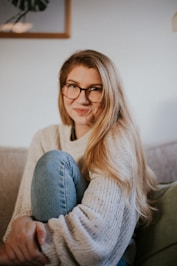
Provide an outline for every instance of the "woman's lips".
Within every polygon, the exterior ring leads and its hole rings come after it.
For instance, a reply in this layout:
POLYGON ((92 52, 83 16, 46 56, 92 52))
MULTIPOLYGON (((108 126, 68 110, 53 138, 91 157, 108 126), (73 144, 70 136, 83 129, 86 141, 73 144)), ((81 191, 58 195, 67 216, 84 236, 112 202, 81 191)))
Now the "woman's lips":
POLYGON ((75 112, 80 115, 82 116, 83 114, 83 116, 87 114, 88 114, 89 110, 88 109, 78 108, 74 108, 75 112))

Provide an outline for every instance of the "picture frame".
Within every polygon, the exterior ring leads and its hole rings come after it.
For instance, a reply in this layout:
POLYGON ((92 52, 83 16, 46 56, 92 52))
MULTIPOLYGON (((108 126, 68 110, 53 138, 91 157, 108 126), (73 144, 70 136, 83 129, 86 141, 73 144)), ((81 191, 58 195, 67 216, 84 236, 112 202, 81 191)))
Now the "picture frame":
MULTIPOLYGON (((44 11, 39 12, 38 10, 33 10, 36 12, 27 11, 28 14, 24 15, 23 16, 24 10, 23 13, 19 13, 20 8, 12 5, 13 1, 1 0, 0 3, 0 38, 56 38, 54 39, 61 38, 70 38, 71 6, 71 0, 45 0, 46 5, 44 11), (27 31, 23 32, 19 32, 18 26, 20 26, 22 29, 27 26, 33 27, 27 31), (20 16, 22 16, 23 21, 21 23, 20 20, 21 20, 20 16), (18 20, 18 23, 13 21, 14 19, 18 20), (3 30, 6 25, 7 29, 3 30)), ((20 0, 21 3, 25 2, 25 0, 20 0)), ((31 1, 33 4, 35 1, 31 1)), ((41 3, 45 3, 42 0, 41 3)), ((41 1, 36 1, 38 3, 41 1)), ((35 7, 37 8, 37 3, 35 7)))

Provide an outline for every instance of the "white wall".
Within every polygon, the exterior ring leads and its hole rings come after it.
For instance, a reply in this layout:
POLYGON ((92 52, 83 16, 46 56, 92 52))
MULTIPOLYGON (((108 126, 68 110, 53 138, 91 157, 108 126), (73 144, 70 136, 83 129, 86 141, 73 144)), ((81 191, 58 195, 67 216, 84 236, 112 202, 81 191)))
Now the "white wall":
POLYGON ((15 146, 28 146, 34 133, 40 128, 60 121, 57 108, 57 86, 58 70, 65 59, 75 50, 88 48, 100 50, 112 58, 120 71, 131 107, 140 129, 144 144, 152 144, 177 139, 177 32, 172 32, 172 17, 177 10, 177 0, 171 0, 77 0, 72 0, 72 26, 71 30, 72 34, 70 39, 0 39, 0 145, 15 146))

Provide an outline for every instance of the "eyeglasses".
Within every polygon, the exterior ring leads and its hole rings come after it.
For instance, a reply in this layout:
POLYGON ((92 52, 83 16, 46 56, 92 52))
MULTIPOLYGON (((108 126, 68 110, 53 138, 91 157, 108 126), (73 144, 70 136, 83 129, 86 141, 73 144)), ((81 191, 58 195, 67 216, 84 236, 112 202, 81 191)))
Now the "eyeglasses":
POLYGON ((68 98, 70 99, 74 99, 78 98, 81 92, 81 91, 85 91, 86 97, 92 102, 100 102, 102 98, 102 89, 103 88, 94 86, 96 87, 82 88, 77 85, 78 84, 70 83, 66 83, 62 89, 62 94, 68 98))

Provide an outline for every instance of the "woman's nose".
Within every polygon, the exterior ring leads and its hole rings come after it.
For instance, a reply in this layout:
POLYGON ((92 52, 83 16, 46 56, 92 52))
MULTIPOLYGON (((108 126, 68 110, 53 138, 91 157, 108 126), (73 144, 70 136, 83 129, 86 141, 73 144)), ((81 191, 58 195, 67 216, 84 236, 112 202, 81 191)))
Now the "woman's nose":
POLYGON ((80 102, 83 102, 86 103, 84 102, 88 103, 89 101, 89 100, 86 95, 86 91, 84 90, 83 89, 80 93, 78 98, 76 99, 80 102))

